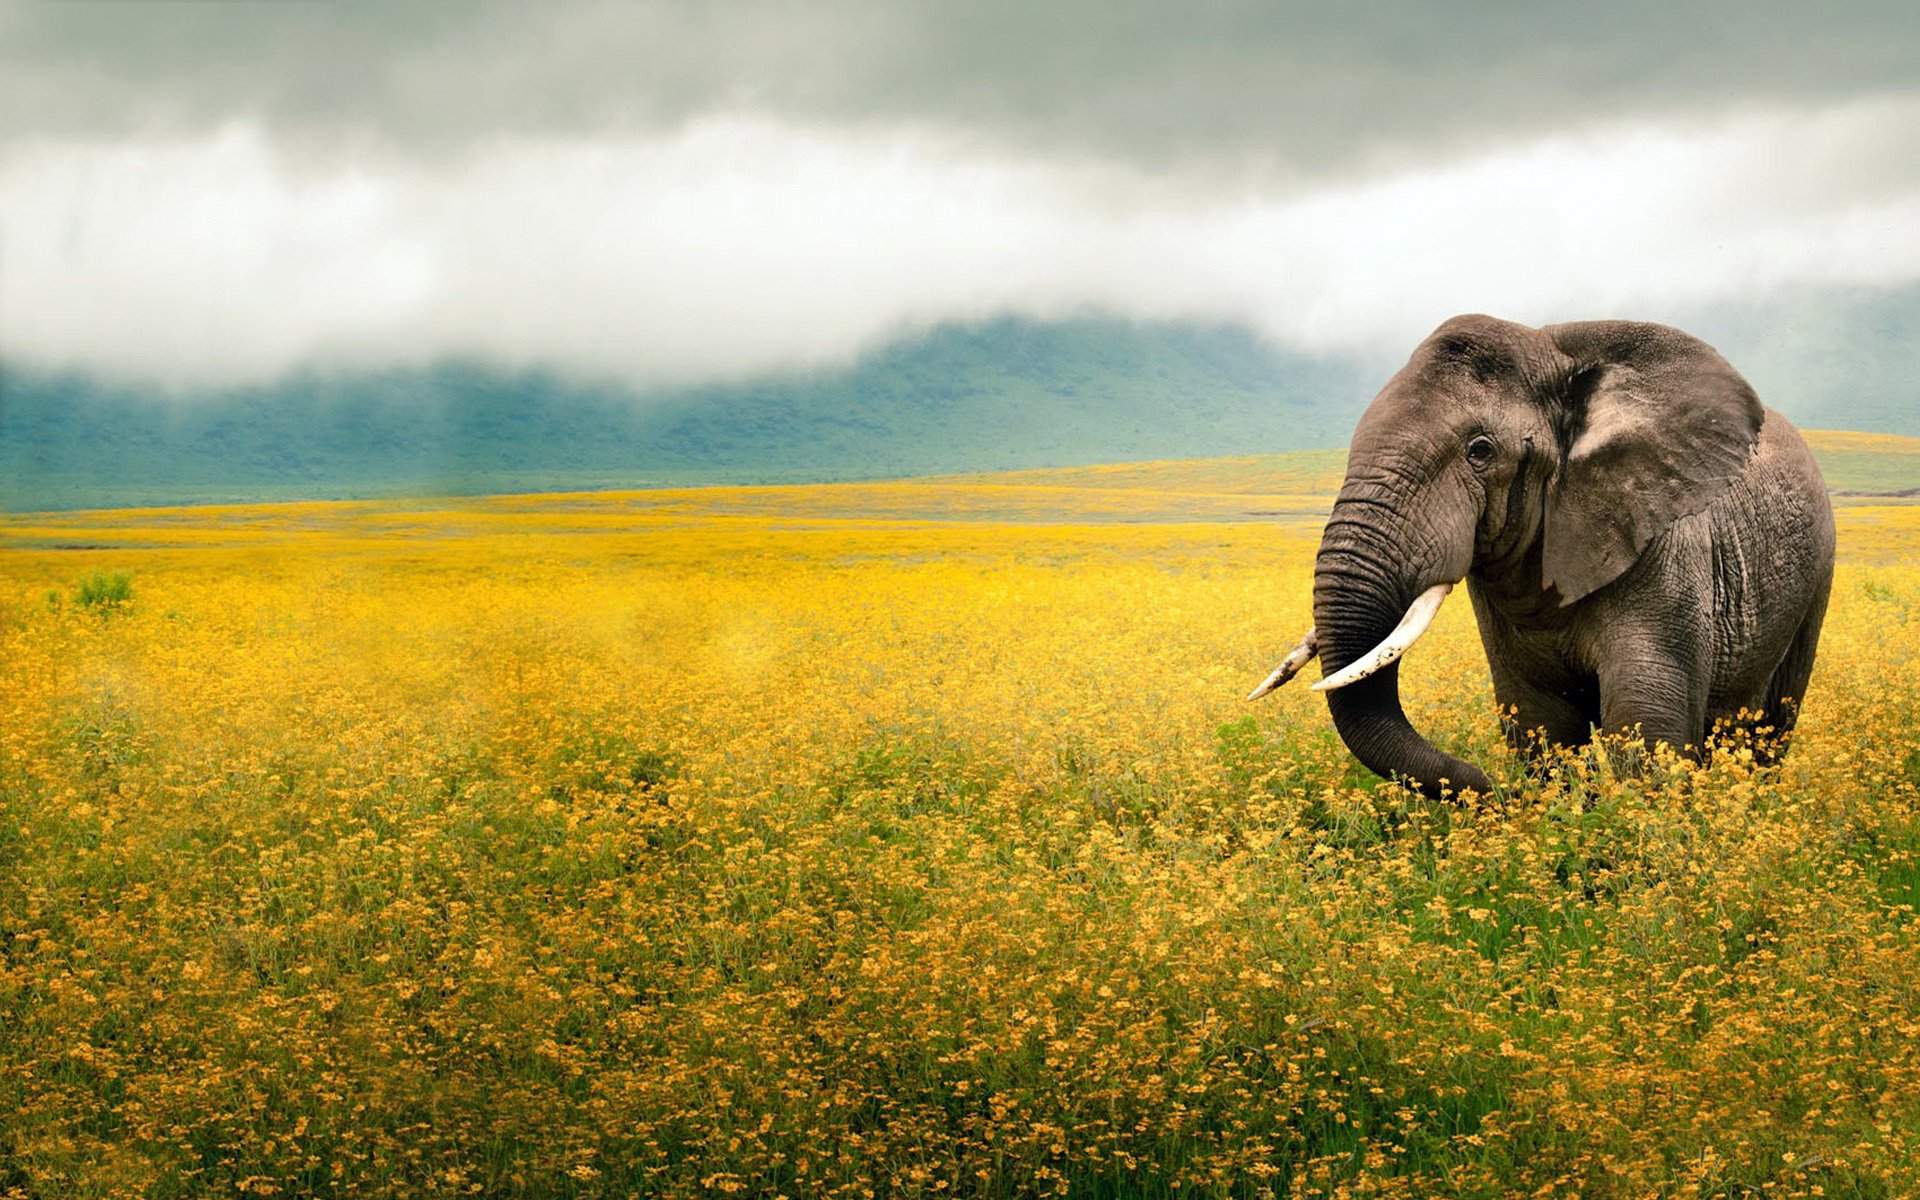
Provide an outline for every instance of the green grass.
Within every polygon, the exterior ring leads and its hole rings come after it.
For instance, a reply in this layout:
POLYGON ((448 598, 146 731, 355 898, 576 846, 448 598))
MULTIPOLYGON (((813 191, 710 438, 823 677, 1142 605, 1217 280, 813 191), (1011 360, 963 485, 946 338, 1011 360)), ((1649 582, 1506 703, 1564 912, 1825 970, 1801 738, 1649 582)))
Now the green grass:
POLYGON ((1843 494, 1878 495, 1908 495, 1920 493, 1920 438, 1842 431, 1814 430, 1805 433, 1831 490, 1843 494))
POLYGON ((123 571, 97 571, 81 579, 75 588, 74 597, 76 603, 83 608, 105 611, 111 611, 129 604, 132 599, 132 578, 130 573, 123 571))

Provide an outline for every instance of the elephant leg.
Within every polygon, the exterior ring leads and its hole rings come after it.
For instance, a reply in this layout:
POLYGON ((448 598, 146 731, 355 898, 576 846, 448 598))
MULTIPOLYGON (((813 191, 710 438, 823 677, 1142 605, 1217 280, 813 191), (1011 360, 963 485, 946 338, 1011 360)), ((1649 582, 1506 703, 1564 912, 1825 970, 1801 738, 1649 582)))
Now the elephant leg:
POLYGON ((1832 575, 1829 569, 1788 649, 1774 672, 1768 685, 1761 723, 1771 728, 1771 735, 1755 746, 1756 756, 1767 762, 1775 760, 1784 750, 1797 721, 1801 701, 1811 674, 1818 640, 1830 594, 1832 575))
POLYGON ((1625 652, 1609 655, 1599 668, 1601 728, 1609 734, 1634 736, 1648 749, 1660 741, 1695 759, 1704 752, 1708 673, 1690 660, 1689 655, 1640 643, 1625 652))
POLYGON ((1570 693, 1549 690, 1496 668, 1494 672, 1496 700, 1500 707, 1503 732, 1509 746, 1522 755, 1531 755, 1541 750, 1578 746, 1587 742, 1599 714, 1591 688, 1570 693))

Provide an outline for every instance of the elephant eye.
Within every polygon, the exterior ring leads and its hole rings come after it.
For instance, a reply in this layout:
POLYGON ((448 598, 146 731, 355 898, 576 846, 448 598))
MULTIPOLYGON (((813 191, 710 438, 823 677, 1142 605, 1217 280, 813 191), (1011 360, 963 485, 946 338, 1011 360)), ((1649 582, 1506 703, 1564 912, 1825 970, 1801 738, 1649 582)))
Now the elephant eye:
POLYGON ((1481 468, 1491 463, 1495 455, 1495 445, 1492 439, 1485 434, 1473 436, 1466 448, 1466 459, 1475 468, 1481 468))

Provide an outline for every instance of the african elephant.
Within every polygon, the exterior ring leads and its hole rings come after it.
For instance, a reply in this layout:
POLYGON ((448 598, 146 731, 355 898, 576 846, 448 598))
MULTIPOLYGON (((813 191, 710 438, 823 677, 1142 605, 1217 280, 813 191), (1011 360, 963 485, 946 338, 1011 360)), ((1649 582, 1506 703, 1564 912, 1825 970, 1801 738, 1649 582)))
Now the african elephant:
POLYGON ((1714 349, 1678 329, 1642 322, 1596 321, 1532 327, 1470 314, 1442 324, 1373 400, 1353 435, 1345 481, 1326 524, 1316 562, 1312 630, 1250 699, 1281 685, 1317 653, 1328 673, 1322 682, 1339 735, 1361 763, 1382 776, 1401 776, 1425 792, 1490 788, 1484 771, 1433 746, 1412 728, 1400 705, 1397 659, 1423 632, 1452 585, 1465 578, 1511 745, 1577 745, 1601 731, 1630 733, 1698 755, 1720 719, 1791 730, 1811 668, 1832 579, 1835 530, 1823 479, 1804 441, 1714 349))

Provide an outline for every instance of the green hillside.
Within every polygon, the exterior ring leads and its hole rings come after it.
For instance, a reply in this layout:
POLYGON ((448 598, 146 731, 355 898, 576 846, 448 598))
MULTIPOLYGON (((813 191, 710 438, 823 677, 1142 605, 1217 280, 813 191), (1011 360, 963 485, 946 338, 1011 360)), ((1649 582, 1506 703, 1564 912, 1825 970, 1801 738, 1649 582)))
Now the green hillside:
POLYGON ((1841 495, 1883 496, 1920 494, 1920 438, 1830 430, 1803 431, 1820 464, 1829 489, 1841 495))
MULTIPOLYGON (((1240 326, 1086 320, 1044 323, 1010 318, 938 328, 889 343, 849 366, 713 386, 642 392, 541 369, 510 370, 467 361, 380 372, 307 372, 261 386, 170 396, 81 376, 0 370, 0 508, 15 511, 149 504, 499 493, 737 483, 787 483, 892 478, 1255 455, 1344 445, 1362 408, 1396 364, 1287 354, 1240 326)), ((1729 317, 1717 344, 1754 379, 1766 399, 1803 425, 1920 433, 1898 348, 1871 355, 1859 338, 1887 340, 1917 306, 1903 293, 1876 308, 1877 322, 1837 323, 1767 344, 1743 345, 1739 330, 1768 330, 1776 317, 1729 317)), ((1832 443, 1828 478, 1837 491, 1882 494, 1920 486, 1907 448, 1832 443)))
POLYGON ((168 399, 79 377, 7 373, 0 397, 0 505, 17 510, 159 503, 554 490, 714 483, 824 481, 1291 449, 1341 444, 1379 374, 1349 363, 1288 357, 1240 327, 1091 320, 1044 324, 1009 319, 940 329, 890 344, 849 367, 727 385, 643 394, 536 370, 505 371, 467 362, 371 374, 305 374, 268 386, 168 399))
POLYGON ((1813 293, 1777 293, 1742 304, 1722 303, 1702 311, 1644 314, 1650 319, 1667 319, 1712 343, 1750 381, 1768 404, 1786 413, 1802 428, 1862 430, 1920 437, 1920 286, 1897 289, 1842 289, 1813 293))

